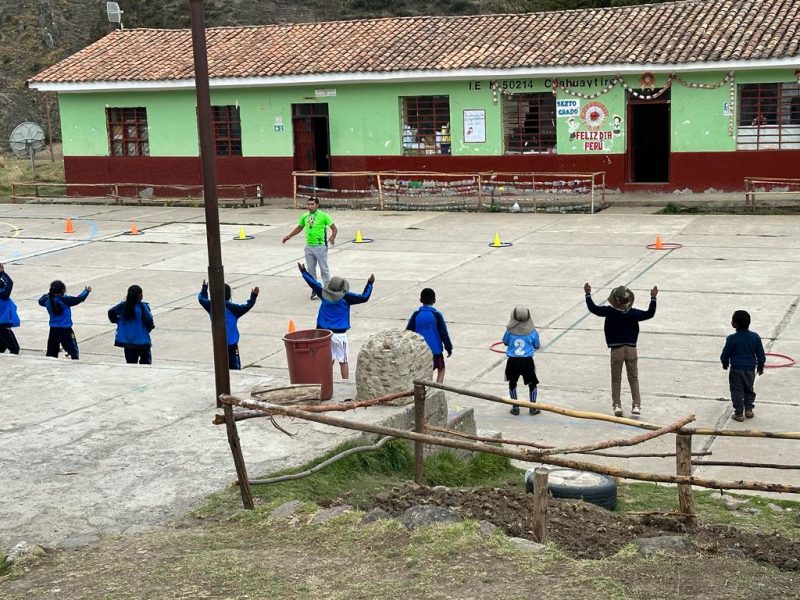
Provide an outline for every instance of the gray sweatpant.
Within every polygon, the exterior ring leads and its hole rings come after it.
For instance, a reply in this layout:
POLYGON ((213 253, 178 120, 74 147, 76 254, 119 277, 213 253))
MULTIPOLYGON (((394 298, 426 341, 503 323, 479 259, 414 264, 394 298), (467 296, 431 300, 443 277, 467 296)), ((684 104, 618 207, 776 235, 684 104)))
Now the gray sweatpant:
POLYGON ((318 281, 322 282, 323 286, 327 285, 330 279, 328 263, 328 248, 324 245, 311 246, 306 244, 304 251, 307 271, 318 281), (320 279, 316 276, 317 265, 319 265, 320 275, 320 279))
POLYGON ((729 383, 732 403, 736 414, 741 415, 746 410, 753 410, 756 394, 754 391, 754 384, 756 372, 747 370, 737 370, 730 367, 729 376, 729 383))

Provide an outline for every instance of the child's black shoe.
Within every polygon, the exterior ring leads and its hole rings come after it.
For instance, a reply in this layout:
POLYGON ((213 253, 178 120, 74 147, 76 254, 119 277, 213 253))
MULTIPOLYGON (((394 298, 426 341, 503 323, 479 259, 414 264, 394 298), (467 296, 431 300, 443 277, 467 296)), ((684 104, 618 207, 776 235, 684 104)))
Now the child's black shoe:
POLYGON ((537 408, 529 408, 529 414, 532 415, 537 415, 541 413, 541 410, 537 408))
POLYGON ((510 412, 511 414, 516 416, 520 414, 520 411, 519 406, 515 405, 510 409, 510 412))

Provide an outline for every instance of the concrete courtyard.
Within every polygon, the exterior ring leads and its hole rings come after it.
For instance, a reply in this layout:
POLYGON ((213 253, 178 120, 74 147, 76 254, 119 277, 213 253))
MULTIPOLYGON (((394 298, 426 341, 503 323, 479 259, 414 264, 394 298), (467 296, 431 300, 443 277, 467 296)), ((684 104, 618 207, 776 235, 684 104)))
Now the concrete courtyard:
MULTIPOLYGON (((529 305, 544 345, 536 359, 541 401, 580 410, 610 411, 610 380, 601 320, 586 311, 582 287, 589 280, 599 304, 615 285, 629 285, 637 295, 636 307, 645 307, 653 284, 660 288, 657 317, 642 324, 639 348, 644 421, 665 424, 691 412, 700 427, 800 431, 800 368, 773 368, 756 381, 756 418, 741 425, 732 421, 726 378, 718 359, 734 309, 748 309, 768 351, 800 357, 800 233, 797 216, 658 215, 621 207, 594 215, 330 211, 341 233, 329 256, 333 273, 347 278, 358 292, 371 272, 377 278, 371 302, 352 308, 352 375, 360 345, 376 330, 404 327, 423 287, 434 287, 456 348, 447 365, 447 383, 504 395, 503 355, 492 352, 515 304, 529 305), (656 235, 684 247, 666 251, 648 250, 656 235), (488 247, 496 231, 513 247, 488 247), (350 244, 358 229, 375 243, 350 244)), ((129 532, 158 523, 190 507, 235 478, 223 428, 211 426, 214 390, 209 318, 195 299, 208 267, 202 209, 178 208, 1 204, 0 209, 0 259, 15 282, 14 295, 23 324, 17 331, 23 356, 0 355, 0 548, 24 539, 47 544, 82 543, 103 532, 129 532), (141 285, 155 315, 152 367, 126 366, 105 313, 133 283, 141 285), (82 361, 46 359, 47 314, 35 301, 55 278, 64 280, 70 294, 92 285, 88 301, 72 310, 82 361), (66 216, 73 218, 76 234, 63 234, 66 216), (145 235, 125 236, 133 220, 145 235)), ((282 338, 290 318, 299 329, 314 327, 317 305, 295 267, 304 254, 301 235, 282 246, 280 238, 292 229, 300 212, 281 207, 221 210, 223 259, 235 300, 243 302, 254 285, 262 289, 255 309, 240 321, 243 372, 233 374, 234 392, 246 392, 254 383, 287 379, 282 338), (242 224, 254 240, 234 241, 242 224)), ((548 415, 512 417, 504 406, 448 395, 450 404, 474 407, 479 428, 504 432, 503 436, 560 444, 636 435, 636 428, 548 415)), ((239 427, 251 476, 299 463, 342 440, 342 433, 316 425, 289 423, 298 436, 290 439, 259 419, 239 427)), ((715 460, 797 463, 798 441, 696 437, 695 448, 711 450, 715 460)), ((800 471, 701 467, 696 472, 715 479, 745 479, 800 484, 800 471)), ((674 473, 674 459, 604 460, 631 469, 674 473)), ((643 445, 641 451, 665 452, 674 449, 674 437, 666 436, 643 445)), ((374 420, 394 409, 379 407, 365 411, 374 420)), ((337 376, 337 398, 353 393, 337 376)), ((623 402, 627 411, 630 401, 623 381, 623 402)))

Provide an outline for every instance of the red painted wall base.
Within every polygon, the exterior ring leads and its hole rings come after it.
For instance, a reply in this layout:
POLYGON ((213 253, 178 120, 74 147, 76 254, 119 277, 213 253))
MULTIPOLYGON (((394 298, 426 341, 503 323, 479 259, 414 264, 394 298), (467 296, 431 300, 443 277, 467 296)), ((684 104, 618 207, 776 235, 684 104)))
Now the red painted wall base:
MULTIPOLYGON (((699 193, 711 188, 722 191, 742 191, 744 177, 797 177, 800 163, 800 149, 708 153, 672 153, 670 160, 670 181, 662 184, 631 183, 627 177, 627 160, 625 155, 525 155, 465 157, 457 156, 335 156, 331 159, 333 171, 424 171, 457 172, 498 171, 515 172, 582 172, 605 171, 607 188, 625 191, 672 191, 686 188, 699 193)), ((65 160, 66 183, 138 183, 160 185, 174 184, 197 185, 201 183, 199 158, 195 157, 83 157, 67 156, 65 160)), ((216 160, 219 184, 261 184, 265 196, 292 196, 293 157, 227 157, 216 160)))

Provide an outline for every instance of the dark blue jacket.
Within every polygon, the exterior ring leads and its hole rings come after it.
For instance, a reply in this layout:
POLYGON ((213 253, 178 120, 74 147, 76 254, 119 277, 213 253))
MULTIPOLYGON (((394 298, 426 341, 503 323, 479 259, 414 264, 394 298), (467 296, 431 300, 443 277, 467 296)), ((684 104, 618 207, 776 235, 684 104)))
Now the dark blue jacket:
MULTIPOLYGON (((250 297, 245 304, 236 304, 229 300, 225 303, 226 309, 225 313, 226 321, 226 342, 228 346, 237 344, 240 338, 240 334, 238 328, 238 319, 251 310, 255 304, 257 296, 251 293, 250 297)), ((198 301, 209 314, 211 314, 211 303, 208 294, 208 285, 203 285, 198 296, 198 301)))
POLYGON ((586 294, 586 303, 589 311, 596 315, 605 317, 604 330, 607 347, 612 348, 626 346, 636 347, 639 331, 639 322, 650 319, 656 314, 656 298, 651 298, 649 306, 646 311, 632 308, 627 311, 622 311, 608 305, 598 306, 593 302, 591 296, 586 294))
POLYGON ((148 304, 140 301, 134 305, 134 318, 125 319, 126 302, 123 301, 108 310, 108 317, 111 322, 117 324, 117 329, 115 337, 115 346, 126 348, 150 348, 152 344, 150 334, 155 327, 152 314, 148 304))
POLYGON ((5 271, 0 274, 0 327, 4 328, 19 327, 20 323, 15 303, 11 300, 10 295, 13 288, 13 282, 5 271))
POLYGON ((62 295, 53 297, 54 304, 60 305, 62 311, 58 314, 55 313, 51 304, 49 294, 44 294, 38 301, 39 305, 46 308, 50 316, 49 323, 49 327, 65 328, 72 327, 73 323, 71 315, 71 307, 80 304, 87 298, 89 291, 85 289, 77 296, 62 295))
POLYGON ((441 312, 429 305, 423 305, 416 311, 412 315, 407 325, 406 329, 417 333, 423 336, 431 351, 434 356, 443 354, 443 349, 450 353, 454 350, 450 339, 445 320, 441 312))
POLYGON ((766 360, 761 338, 758 334, 748 329, 741 329, 728 336, 720 358, 723 368, 730 366, 732 370, 741 370, 752 371, 763 368, 766 360))
POLYGON ((322 285, 318 282, 307 272, 303 272, 303 278, 321 300, 316 326, 319 329, 328 329, 335 333, 344 333, 350 329, 350 305, 364 303, 369 300, 373 287, 372 283, 367 283, 362 294, 347 291, 341 300, 334 302, 326 300, 322 295, 322 285))

